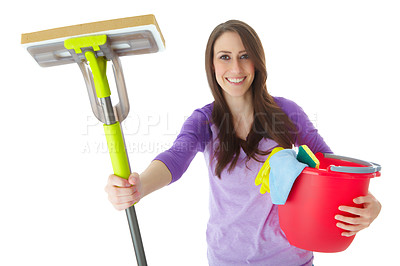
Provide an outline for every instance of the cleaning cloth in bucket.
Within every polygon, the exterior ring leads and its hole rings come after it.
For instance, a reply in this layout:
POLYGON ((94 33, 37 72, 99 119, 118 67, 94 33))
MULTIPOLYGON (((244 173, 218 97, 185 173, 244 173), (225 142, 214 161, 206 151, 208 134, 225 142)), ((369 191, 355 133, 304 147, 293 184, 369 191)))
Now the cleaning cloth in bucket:
POLYGON ((270 167, 269 182, 270 192, 273 205, 274 204, 281 205, 285 204, 292 187, 296 179, 307 165, 298 161, 296 158, 296 152, 291 149, 284 149, 274 154, 269 160, 270 167))

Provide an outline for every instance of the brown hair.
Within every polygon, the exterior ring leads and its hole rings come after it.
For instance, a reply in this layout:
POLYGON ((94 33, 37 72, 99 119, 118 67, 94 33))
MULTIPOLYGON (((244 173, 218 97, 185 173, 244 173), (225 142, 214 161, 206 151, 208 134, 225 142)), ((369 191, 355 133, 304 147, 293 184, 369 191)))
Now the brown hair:
POLYGON ((263 138, 269 138, 275 141, 283 148, 291 148, 294 143, 294 135, 297 129, 288 117, 275 102, 272 96, 268 93, 266 85, 267 75, 265 60, 265 56, 262 44, 256 32, 248 25, 242 21, 234 20, 230 20, 217 26, 210 35, 207 45, 205 55, 205 65, 208 82, 215 100, 212 115, 212 121, 219 129, 218 137, 220 144, 216 149, 214 155, 217 159, 215 174, 220 178, 224 168, 230 163, 228 170, 229 172, 233 170, 238 160, 241 146, 246 153, 248 162, 252 158, 258 161, 257 155, 267 155, 271 151, 262 151, 258 149, 258 143, 263 138), (243 141, 236 136, 234 128, 233 116, 223 95, 222 90, 216 80, 213 62, 215 41, 225 32, 234 32, 238 33, 249 57, 253 62, 255 70, 255 76, 251 87, 254 112, 254 121, 246 141, 243 141))

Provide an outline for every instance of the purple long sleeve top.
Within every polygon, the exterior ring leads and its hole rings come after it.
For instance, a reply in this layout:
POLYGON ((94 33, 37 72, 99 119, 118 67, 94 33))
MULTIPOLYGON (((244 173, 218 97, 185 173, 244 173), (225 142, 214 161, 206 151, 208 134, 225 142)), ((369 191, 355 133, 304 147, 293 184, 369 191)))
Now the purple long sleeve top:
MULTIPOLYGON (((172 183, 178 180, 186 170, 197 152, 203 152, 208 169, 210 186, 209 206, 210 216, 207 227, 207 255, 210 266, 260 265, 312 265, 313 253, 290 245, 280 227, 277 206, 272 204, 269 193, 261 195, 258 188, 253 182, 263 163, 252 159, 246 163, 246 153, 241 149, 238 161, 233 171, 229 172, 224 168, 220 180, 215 174, 215 161, 211 160, 215 150, 219 143, 218 137, 218 129, 211 121, 213 102, 195 111, 185 122, 180 133, 170 149, 158 155, 155 159, 163 162, 172 174, 172 183)), ((298 129, 299 134, 296 142, 297 146, 305 144, 315 153, 320 152, 328 153, 332 152, 302 109, 294 102, 281 97, 274 97, 275 101, 289 117, 298 129)), ((264 138, 259 143, 259 150, 269 150, 279 145, 274 140, 264 138)), ((264 160, 268 157, 264 156, 264 160)))

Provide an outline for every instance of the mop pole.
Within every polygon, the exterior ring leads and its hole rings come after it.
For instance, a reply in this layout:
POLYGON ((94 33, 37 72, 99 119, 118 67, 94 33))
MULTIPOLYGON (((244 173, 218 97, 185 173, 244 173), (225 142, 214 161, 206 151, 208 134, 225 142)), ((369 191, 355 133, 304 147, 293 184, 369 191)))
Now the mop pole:
MULTIPOLYGON (((107 143, 115 175, 125 178, 129 178, 130 172, 129 162, 126 154, 125 145, 119 121, 111 124, 104 124, 104 129, 107 141, 107 143)), ((142 240, 134 206, 130 206, 126 211, 127 218, 135 251, 137 261, 139 266, 147 266, 142 240)), ((109 97, 107 97, 101 100, 103 108, 105 106, 111 106, 111 101, 109 97)), ((114 114, 111 108, 110 114, 111 118, 114 114)), ((110 110, 106 107, 107 111, 110 110)))
MULTIPOLYGON (((88 92, 92 110, 96 118, 103 123, 112 164, 115 175, 128 179, 131 172, 120 123, 126 118, 129 112, 129 104, 123 75, 119 60, 120 56, 136 55, 159 52, 165 50, 165 42, 154 15, 149 15, 132 17, 88 23, 29 33, 21 34, 21 43, 41 67, 49 67, 72 63, 77 63, 83 74, 88 92), (112 60, 119 101, 116 106, 112 106, 110 96, 111 94, 106 73, 106 60, 112 60)), ((147 265, 135 210, 133 206, 126 210, 127 217, 138 265, 142 266, 147 265)))
MULTIPOLYGON (((129 162, 125 147, 125 144, 120 124, 116 119, 116 115, 110 98, 111 94, 106 74, 106 66, 107 60, 103 57, 96 57, 93 51, 85 51, 85 56, 90 66, 93 76, 97 96, 99 99, 105 119, 104 130, 107 141, 108 148, 113 168, 114 174, 120 177, 127 179, 129 178, 131 171, 129 162)), ((127 218, 135 251, 137 262, 139 266, 147 266, 147 264, 139 227, 134 206, 130 206, 126 211, 127 218)))

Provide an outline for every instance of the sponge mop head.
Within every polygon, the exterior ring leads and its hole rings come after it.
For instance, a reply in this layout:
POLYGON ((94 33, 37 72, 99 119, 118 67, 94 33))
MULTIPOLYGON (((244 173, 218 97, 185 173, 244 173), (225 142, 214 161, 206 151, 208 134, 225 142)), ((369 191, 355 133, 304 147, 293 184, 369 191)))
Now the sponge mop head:
POLYGON ((297 160, 308 165, 310 167, 314 168, 319 169, 320 163, 319 161, 314 154, 308 147, 307 145, 301 145, 299 148, 298 154, 297 156, 297 160))
POLYGON ((28 51, 42 68, 71 63, 76 63, 76 59, 64 45, 64 41, 74 38, 81 37, 107 35, 107 42, 115 54, 119 56, 134 55, 159 52, 165 49, 165 42, 157 22, 154 15, 148 15, 108 20, 70 26, 29 33, 22 34, 21 39, 21 43, 28 51))

